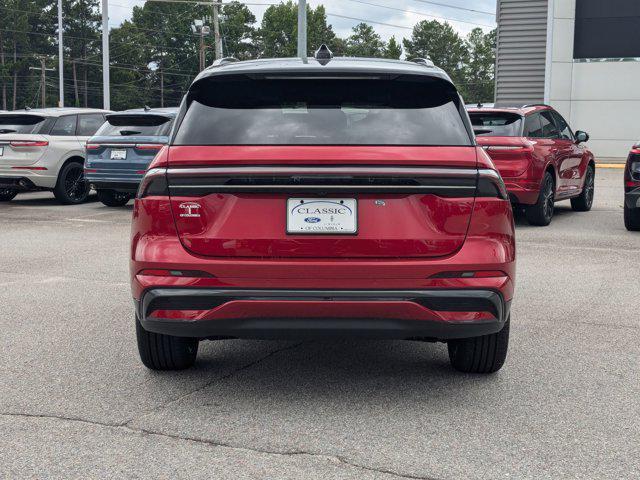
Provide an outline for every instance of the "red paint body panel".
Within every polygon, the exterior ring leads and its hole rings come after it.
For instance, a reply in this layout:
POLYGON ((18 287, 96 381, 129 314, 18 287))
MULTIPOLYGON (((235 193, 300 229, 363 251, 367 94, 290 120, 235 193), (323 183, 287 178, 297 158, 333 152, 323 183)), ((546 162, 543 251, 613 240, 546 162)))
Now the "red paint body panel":
MULTIPOLYGON (((265 193, 214 193, 199 197, 146 196, 135 200, 132 227, 132 244, 130 264, 133 298, 139 301, 146 290, 158 288, 361 290, 488 290, 500 293, 506 302, 513 298, 515 271, 515 238, 511 204, 504 199, 489 197, 446 197, 433 194, 360 194, 347 196, 358 200, 359 232, 351 236, 321 235, 286 235, 286 199, 292 195, 265 193), (440 272, 501 271, 505 275, 485 278, 430 278, 440 272), (197 271, 207 272, 212 277, 196 278, 140 274, 146 269, 197 271), (180 218, 178 204, 186 201, 197 201, 201 206, 202 217, 180 218), (385 207, 376 206, 373 200, 384 200, 385 207)), ((491 158, 478 147, 240 147, 172 147, 161 150, 150 167, 187 167, 235 165, 340 165, 345 167, 359 165, 419 166, 455 168, 494 168, 491 158)), ((486 312, 434 311, 411 301, 364 301, 239 300, 235 299, 211 309, 157 310, 153 316, 187 322, 252 318, 384 318, 421 321, 487 321, 491 315, 486 312)))

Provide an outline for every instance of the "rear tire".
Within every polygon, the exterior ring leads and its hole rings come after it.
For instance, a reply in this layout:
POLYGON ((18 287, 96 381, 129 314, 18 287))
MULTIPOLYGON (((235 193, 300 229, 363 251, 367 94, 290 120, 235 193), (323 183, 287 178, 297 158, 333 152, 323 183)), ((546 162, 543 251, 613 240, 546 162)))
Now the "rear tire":
POLYGON ((142 363, 148 368, 154 370, 181 370, 193 366, 196 360, 199 341, 197 338, 189 338, 172 336, 150 332, 144 329, 136 317, 136 334, 139 353, 142 363))
POLYGON ((527 207, 525 211, 526 218, 531 225, 540 226, 546 226, 550 224, 554 213, 555 193, 555 183, 550 173, 546 172, 543 178, 542 185, 536 204, 527 207))
POLYGON ((510 325, 510 321, 508 318, 502 329, 496 333, 473 338, 452 340, 448 341, 448 351, 451 365, 457 370, 466 373, 480 373, 484 374, 496 372, 503 366, 507 355, 510 325))
POLYGON ((624 207, 624 223, 627 230, 632 231, 640 231, 640 208, 631 208, 626 205, 624 207))
POLYGON ((53 191, 55 198, 61 203, 65 205, 79 204, 84 202, 88 198, 89 187, 86 183, 84 177, 84 167, 83 163, 73 161, 64 165, 59 174, 56 186, 53 191))
POLYGON ((121 207, 126 205, 132 197, 132 194, 114 191, 115 190, 105 190, 101 189, 97 191, 98 199, 105 205, 109 207, 121 207))
POLYGON ((579 196, 571 199, 572 210, 584 212, 591 210, 594 197, 594 187, 595 173, 594 168, 590 165, 588 167, 586 172, 583 190, 579 196))
POLYGON ((0 202, 7 202, 12 200, 18 193, 18 191, 13 189, 3 188, 5 189, 0 189, 0 202))

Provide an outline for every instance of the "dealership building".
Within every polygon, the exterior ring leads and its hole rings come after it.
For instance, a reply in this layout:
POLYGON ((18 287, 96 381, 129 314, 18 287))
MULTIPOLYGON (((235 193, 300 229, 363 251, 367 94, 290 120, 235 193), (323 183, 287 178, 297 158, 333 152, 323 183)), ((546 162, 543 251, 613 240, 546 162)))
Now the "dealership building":
POLYGON ((625 158, 631 146, 640 139, 640 0, 498 0, 497 12, 498 32, 496 60, 496 102, 513 104, 546 103, 556 108, 569 122, 573 128, 587 131, 591 138, 588 144, 598 158, 625 158))

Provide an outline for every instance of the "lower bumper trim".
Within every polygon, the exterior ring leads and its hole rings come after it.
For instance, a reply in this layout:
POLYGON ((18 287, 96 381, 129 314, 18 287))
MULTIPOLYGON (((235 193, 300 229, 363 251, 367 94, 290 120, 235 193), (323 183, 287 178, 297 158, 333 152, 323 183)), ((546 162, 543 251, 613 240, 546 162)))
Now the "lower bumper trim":
POLYGON ((505 302, 499 292, 485 290, 418 290, 414 291, 352 290, 329 291, 323 290, 260 290, 200 289, 182 289, 160 288, 146 291, 137 305, 137 316, 145 329, 152 332, 175 336, 205 338, 254 338, 269 339, 335 337, 349 337, 439 340, 474 337, 497 332, 502 328, 509 315, 510 302, 505 302), (151 314, 156 311, 211 309, 235 300, 252 301, 262 301, 266 299, 295 302, 309 300, 332 302, 337 301, 382 302, 409 301, 434 311, 447 312, 490 312, 492 318, 485 320, 440 321, 386 318, 249 318, 182 320, 155 317, 151 314))

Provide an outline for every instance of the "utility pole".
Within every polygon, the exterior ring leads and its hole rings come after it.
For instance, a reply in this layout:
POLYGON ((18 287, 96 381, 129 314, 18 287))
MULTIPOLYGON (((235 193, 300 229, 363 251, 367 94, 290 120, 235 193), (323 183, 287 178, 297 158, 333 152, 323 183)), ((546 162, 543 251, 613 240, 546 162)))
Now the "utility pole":
POLYGON ((214 41, 215 43, 215 59, 217 60, 222 58, 223 54, 222 49, 222 45, 220 33, 219 16, 219 6, 221 5, 220 0, 213 0, 212 6, 213 10, 214 41))
POLYGON ((56 69, 50 68, 46 68, 45 57, 41 57, 40 59, 41 67, 29 67, 29 70, 41 70, 41 108, 46 108, 46 71, 53 71, 56 69))
POLYGON ((205 69, 206 63, 206 57, 205 50, 206 46, 204 41, 204 37, 210 35, 210 27, 204 24, 206 20, 195 20, 191 26, 192 32, 195 34, 199 34, 200 45, 199 46, 199 70, 201 71, 205 69))
POLYGON ((109 41, 108 8, 108 0, 102 0, 102 43, 103 57, 102 61, 103 67, 103 108, 106 110, 110 110, 110 76, 109 67, 110 63, 109 58, 109 41))
POLYGON ((58 50, 59 62, 59 107, 64 107, 64 80, 63 57, 63 20, 62 0, 58 0, 58 40, 59 46, 58 50))
POLYGON ((298 0, 298 42, 297 47, 299 59, 300 57, 304 63, 307 63, 307 58, 308 54, 307 47, 307 19, 306 0, 298 0))

